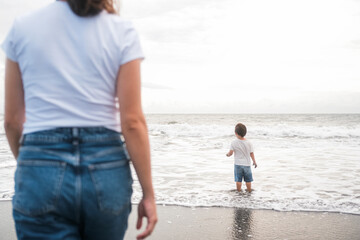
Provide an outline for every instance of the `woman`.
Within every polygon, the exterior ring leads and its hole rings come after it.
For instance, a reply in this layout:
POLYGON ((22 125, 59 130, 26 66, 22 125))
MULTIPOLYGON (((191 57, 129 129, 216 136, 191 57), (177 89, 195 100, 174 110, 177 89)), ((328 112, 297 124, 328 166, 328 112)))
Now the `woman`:
POLYGON ((156 207, 151 175, 150 154, 146 123, 141 109, 140 86, 140 64, 143 56, 136 32, 130 23, 116 15, 112 0, 70 0, 54 2, 38 10, 16 19, 2 46, 6 54, 5 93, 5 129, 10 147, 17 161, 17 167, 15 175, 15 194, 13 198, 13 215, 15 222, 18 239, 123 239, 127 226, 127 221, 131 208, 132 181, 129 163, 131 158, 143 191, 143 198, 138 206, 137 230, 141 228, 143 216, 148 219, 147 227, 137 238, 142 239, 151 234, 157 221, 156 207))

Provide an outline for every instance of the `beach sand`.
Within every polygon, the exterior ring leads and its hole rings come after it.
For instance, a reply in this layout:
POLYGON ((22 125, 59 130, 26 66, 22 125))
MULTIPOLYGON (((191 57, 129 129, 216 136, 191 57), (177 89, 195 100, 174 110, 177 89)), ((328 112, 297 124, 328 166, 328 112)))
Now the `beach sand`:
MULTIPOLYGON (((207 239, 221 240, 226 239, 257 239, 261 240, 272 239, 322 239, 326 240, 337 239, 360 239, 360 215, 316 212, 281 212, 270 210, 257 210, 230 208, 220 208, 216 207, 206 208, 199 207, 193 208, 174 206, 166 206, 160 205, 158 208, 159 221, 156 229, 148 239, 167 240, 172 239, 179 240, 192 239, 196 240, 207 239)), ((13 223, 11 216, 11 201, 0 201, 0 240, 11 240, 15 239, 15 233, 13 223)), ((125 239, 134 239, 138 233, 135 229, 137 206, 133 204, 133 210, 129 220, 129 227, 125 239)))

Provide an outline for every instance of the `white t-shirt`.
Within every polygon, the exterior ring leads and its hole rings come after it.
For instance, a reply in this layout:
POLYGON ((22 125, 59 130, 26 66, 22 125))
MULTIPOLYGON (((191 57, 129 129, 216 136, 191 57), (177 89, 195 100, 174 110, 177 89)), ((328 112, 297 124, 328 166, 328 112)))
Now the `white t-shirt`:
POLYGON ((59 127, 80 127, 103 126, 121 132, 119 111, 116 102, 116 80, 120 65, 136 59, 143 59, 143 55, 137 34, 131 23, 114 14, 109 14, 105 10, 93 17, 79 17, 73 13, 67 2, 61 1, 56 1, 47 6, 21 17, 16 18, 11 29, 2 45, 3 49, 10 60, 18 62, 21 71, 24 89, 26 117, 23 133, 27 133, 59 127))
POLYGON ((251 166, 251 160, 250 153, 254 152, 252 143, 250 141, 246 140, 243 140, 237 139, 233 141, 232 142, 230 148, 230 149, 234 151, 234 161, 235 165, 250 166, 251 166))

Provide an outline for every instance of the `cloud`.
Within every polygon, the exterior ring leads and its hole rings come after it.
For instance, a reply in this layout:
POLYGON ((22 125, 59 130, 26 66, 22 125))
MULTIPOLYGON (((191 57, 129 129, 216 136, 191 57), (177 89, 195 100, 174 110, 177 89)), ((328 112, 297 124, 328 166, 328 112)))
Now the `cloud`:
POLYGON ((349 42, 349 47, 352 48, 360 49, 360 39, 355 39, 357 40, 353 40, 349 42))
MULTIPOLYGON (((360 36, 358 29, 359 16, 358 11, 360 2, 349 0, 297 0, 293 1, 283 0, 270 1, 266 0, 196 0, 122 0, 122 15, 133 21, 139 33, 146 57, 142 67, 144 105, 147 112, 229 112, 233 111, 258 112, 270 110, 276 112, 292 111, 313 112, 359 111, 359 100, 357 96, 360 91, 360 72, 358 71, 360 36)), ((50 0, 23 1, 19 4, 7 1, 5 7, 0 9, 1 26, 0 38, 17 13, 24 12, 40 6, 50 0)))

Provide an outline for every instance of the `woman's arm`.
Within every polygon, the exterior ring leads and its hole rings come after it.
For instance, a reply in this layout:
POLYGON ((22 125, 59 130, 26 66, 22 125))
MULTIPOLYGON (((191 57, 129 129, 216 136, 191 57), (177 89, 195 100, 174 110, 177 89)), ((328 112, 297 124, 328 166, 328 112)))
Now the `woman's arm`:
POLYGON ((143 193, 143 198, 139 204, 138 209, 138 214, 137 229, 140 229, 142 224, 142 218, 145 217, 149 220, 145 231, 136 238, 142 239, 150 235, 154 228, 157 221, 157 217, 154 193, 152 183, 149 140, 146 123, 141 104, 141 95, 140 60, 135 60, 122 65, 120 68, 117 85, 117 94, 119 101, 121 120, 121 125, 127 148, 137 174, 143 193))
POLYGON ((4 126, 7 138, 12 152, 15 158, 17 158, 20 144, 19 143, 23 128, 23 124, 25 120, 25 114, 24 93, 22 79, 20 69, 18 64, 6 58, 5 79, 5 107, 4 126))

